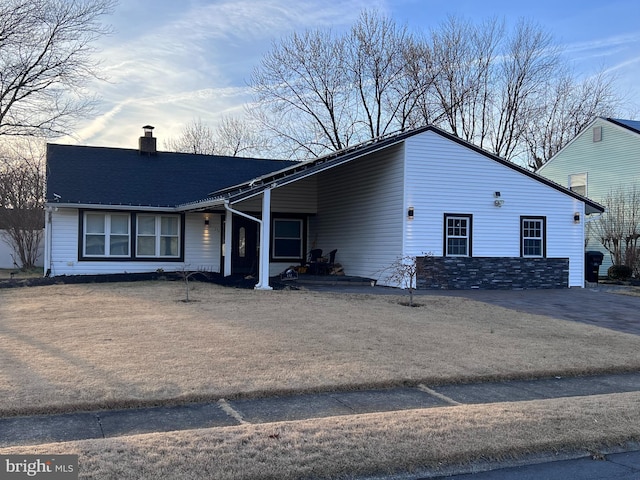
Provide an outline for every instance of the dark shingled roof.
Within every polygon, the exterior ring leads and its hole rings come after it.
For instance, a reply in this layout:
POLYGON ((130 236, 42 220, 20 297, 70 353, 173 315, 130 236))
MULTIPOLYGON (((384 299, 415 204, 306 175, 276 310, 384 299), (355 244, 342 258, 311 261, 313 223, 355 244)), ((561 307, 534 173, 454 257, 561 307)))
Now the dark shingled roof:
POLYGON ((47 150, 47 201, 65 203, 170 207, 207 197, 211 192, 238 184, 297 163, 292 161, 257 159, 163 152, 150 156, 141 154, 135 149, 127 149, 49 144, 47 150))
POLYGON ((608 120, 619 125, 631 130, 635 131, 636 133, 640 133, 640 121, 621 119, 608 118, 608 120))

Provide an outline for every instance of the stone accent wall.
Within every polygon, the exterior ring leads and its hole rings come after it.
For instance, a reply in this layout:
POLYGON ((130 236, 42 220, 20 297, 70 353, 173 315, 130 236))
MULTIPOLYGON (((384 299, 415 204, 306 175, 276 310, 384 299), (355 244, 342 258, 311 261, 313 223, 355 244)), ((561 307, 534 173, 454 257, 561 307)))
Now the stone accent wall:
POLYGON ((534 289, 568 288, 569 270, 569 258, 477 257, 439 257, 427 256, 417 258, 417 276, 416 283, 417 289, 534 289))

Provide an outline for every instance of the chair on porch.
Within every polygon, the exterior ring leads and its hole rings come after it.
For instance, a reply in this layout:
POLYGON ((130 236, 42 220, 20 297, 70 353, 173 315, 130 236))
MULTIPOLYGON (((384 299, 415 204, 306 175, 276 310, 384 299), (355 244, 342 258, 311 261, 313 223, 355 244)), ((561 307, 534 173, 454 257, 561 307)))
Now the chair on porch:
POLYGON ((334 268, 337 249, 335 249, 330 252, 326 261, 320 262, 318 263, 319 269, 319 274, 330 274, 334 268))
POLYGON ((315 275, 319 275, 320 264, 320 260, 322 256, 322 249, 312 249, 308 255, 307 265, 309 273, 315 275))

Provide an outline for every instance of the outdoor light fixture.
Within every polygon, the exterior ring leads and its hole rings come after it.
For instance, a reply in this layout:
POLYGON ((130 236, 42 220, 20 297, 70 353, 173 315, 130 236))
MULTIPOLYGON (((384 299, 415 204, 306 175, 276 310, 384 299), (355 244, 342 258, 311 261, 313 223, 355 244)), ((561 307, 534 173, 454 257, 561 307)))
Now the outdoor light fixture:
POLYGON ((407 212, 407 216, 409 220, 413 220, 414 216, 414 207, 409 207, 407 212))
POLYGON ((210 222, 208 217, 205 217, 204 223, 205 227, 209 227, 210 222))
POLYGON ((580 224, 580 214, 579 212, 575 212, 573 217, 574 223, 578 224, 579 222, 580 224))

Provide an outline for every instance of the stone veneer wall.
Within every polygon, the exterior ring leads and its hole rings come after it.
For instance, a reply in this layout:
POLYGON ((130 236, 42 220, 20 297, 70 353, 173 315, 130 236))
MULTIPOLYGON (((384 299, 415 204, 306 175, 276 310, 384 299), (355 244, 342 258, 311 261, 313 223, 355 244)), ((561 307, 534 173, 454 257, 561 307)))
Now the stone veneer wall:
POLYGON ((569 270, 569 258, 478 257, 417 257, 417 272, 416 285, 417 289, 534 289, 568 288, 569 270))

